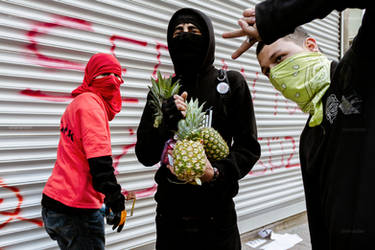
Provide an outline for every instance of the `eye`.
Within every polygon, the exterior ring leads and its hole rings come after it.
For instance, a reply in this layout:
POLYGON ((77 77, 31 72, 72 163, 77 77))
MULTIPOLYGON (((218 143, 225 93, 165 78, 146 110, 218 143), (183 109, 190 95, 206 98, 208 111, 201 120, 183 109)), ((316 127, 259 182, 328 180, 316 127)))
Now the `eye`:
POLYGON ((188 31, 195 34, 199 34, 200 36, 201 33, 199 29, 195 26, 192 25, 188 27, 188 31))
POLYGON ((179 26, 175 28, 175 32, 178 31, 182 31, 183 29, 183 27, 181 26, 179 26))
POLYGON ((180 33, 183 32, 183 27, 181 26, 177 27, 176 27, 174 31, 173 36, 174 37, 180 33))
POLYGON ((114 73, 115 77, 117 77, 120 81, 121 79, 121 77, 119 75, 115 74, 114 73))
POLYGON ((278 63, 282 62, 284 56, 283 55, 279 55, 281 56, 276 57, 275 62, 278 63))
POLYGON ((111 74, 109 73, 104 73, 101 75, 105 76, 109 76, 111 74))
POLYGON ((189 27, 189 32, 193 32, 194 33, 199 32, 199 29, 195 27, 189 27))

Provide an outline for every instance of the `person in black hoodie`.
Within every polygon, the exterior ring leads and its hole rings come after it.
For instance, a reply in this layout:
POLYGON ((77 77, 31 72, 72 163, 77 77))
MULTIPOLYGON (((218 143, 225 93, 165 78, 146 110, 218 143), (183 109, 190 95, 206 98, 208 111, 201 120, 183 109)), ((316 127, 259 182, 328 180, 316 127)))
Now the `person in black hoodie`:
POLYGON ((226 72, 230 89, 226 95, 222 96, 217 91, 218 79, 220 71, 213 66, 215 45, 213 27, 209 18, 199 10, 185 8, 177 11, 170 20, 167 33, 168 47, 174 66, 176 76, 173 78, 173 82, 180 80, 181 85, 180 94, 165 102, 162 107, 163 111, 163 117, 162 124, 157 128, 153 128, 154 112, 150 104, 151 96, 147 96, 147 102, 137 132, 137 142, 135 150, 139 161, 146 166, 152 166, 160 161, 165 142, 174 136, 178 121, 183 118, 184 107, 181 102, 185 97, 198 99, 200 104, 204 103, 204 108, 212 110, 212 127, 218 131, 230 147, 230 154, 223 160, 216 162, 207 162, 206 172, 202 180, 202 186, 181 183, 169 169, 162 163, 155 176, 158 187, 155 197, 157 204, 156 226, 157 232, 156 249, 220 249, 233 250, 242 248, 237 225, 237 218, 233 198, 238 192, 238 180, 244 177, 252 168, 260 156, 260 146, 257 140, 257 132, 252 101, 248 87, 243 77, 239 72, 233 71, 226 72))
MULTIPOLYGON (((306 199, 307 212, 312 245, 312 249, 371 249, 374 232, 375 214, 375 198, 372 192, 375 187, 375 170, 373 160, 375 153, 375 114, 372 109, 375 105, 375 87, 374 80, 370 75, 375 65, 373 60, 374 52, 371 38, 374 25, 374 9, 370 1, 359 0, 353 1, 319 1, 296 0, 287 1, 277 0, 267 0, 244 12, 244 18, 240 20, 241 30, 223 34, 224 38, 245 35, 251 36, 250 42, 244 42, 232 57, 237 57, 252 45, 255 41, 260 40, 257 47, 258 59, 263 70, 275 87, 286 93, 274 79, 280 77, 280 68, 284 67, 302 53, 318 51, 314 39, 306 37, 301 42, 291 39, 289 34, 298 26, 317 18, 323 18, 333 10, 341 11, 347 8, 359 8, 366 9, 363 17, 362 24, 350 48, 339 62, 328 62, 328 77, 320 83, 324 90, 317 96, 321 105, 321 111, 312 112, 301 135, 300 146, 300 159, 306 199)), ((299 75, 296 65, 290 64, 289 73, 299 75)), ((305 80, 310 80, 319 75, 314 73, 305 80)), ((291 81, 284 82, 286 89, 291 81)), ((299 103, 293 96, 288 97, 293 100, 299 103)), ((317 66, 317 62, 310 65, 317 66)))

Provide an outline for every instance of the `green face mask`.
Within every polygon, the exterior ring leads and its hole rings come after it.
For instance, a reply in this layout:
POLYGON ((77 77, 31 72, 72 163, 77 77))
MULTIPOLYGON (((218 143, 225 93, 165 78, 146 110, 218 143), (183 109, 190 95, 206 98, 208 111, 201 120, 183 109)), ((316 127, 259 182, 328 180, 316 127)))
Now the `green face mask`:
POLYGON ((282 93, 284 97, 296 103, 304 113, 310 113, 312 116, 308 126, 313 127, 319 125, 323 119, 323 107, 321 99, 329 87, 330 83, 330 62, 327 57, 317 52, 303 52, 290 57, 285 60, 270 70, 270 81, 274 87, 282 93))

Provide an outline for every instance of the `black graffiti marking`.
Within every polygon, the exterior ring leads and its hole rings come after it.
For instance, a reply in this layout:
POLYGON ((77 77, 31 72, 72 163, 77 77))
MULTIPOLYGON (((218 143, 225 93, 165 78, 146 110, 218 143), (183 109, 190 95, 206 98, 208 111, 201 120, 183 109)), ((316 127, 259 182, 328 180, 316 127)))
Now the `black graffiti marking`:
POLYGON ((61 122, 61 126, 60 131, 69 138, 70 138, 73 143, 74 141, 74 135, 71 130, 68 126, 64 126, 61 122))

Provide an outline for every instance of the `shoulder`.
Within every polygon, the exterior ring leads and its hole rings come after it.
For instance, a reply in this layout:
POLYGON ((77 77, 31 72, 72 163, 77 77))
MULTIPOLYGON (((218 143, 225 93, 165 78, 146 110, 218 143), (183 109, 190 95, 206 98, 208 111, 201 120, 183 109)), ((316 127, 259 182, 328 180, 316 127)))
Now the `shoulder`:
POLYGON ((227 72, 227 76, 229 81, 237 84, 241 84, 246 83, 244 76, 239 72, 238 71, 230 70, 228 71, 227 72))
POLYGON ((227 70, 227 74, 228 80, 232 90, 243 89, 248 88, 246 81, 244 77, 240 72, 232 70, 228 71, 227 70))
POLYGON ((106 113, 106 109, 103 101, 99 96, 94 93, 88 92, 81 94, 74 98, 74 99, 69 108, 70 112, 72 112, 81 117, 84 117, 85 120, 94 119, 100 119, 104 118, 107 114, 106 113))
POLYGON ((99 96, 94 93, 90 92, 85 92, 75 97, 72 103, 77 109, 85 110, 89 110, 99 108, 104 108, 104 104, 102 100, 99 96))

